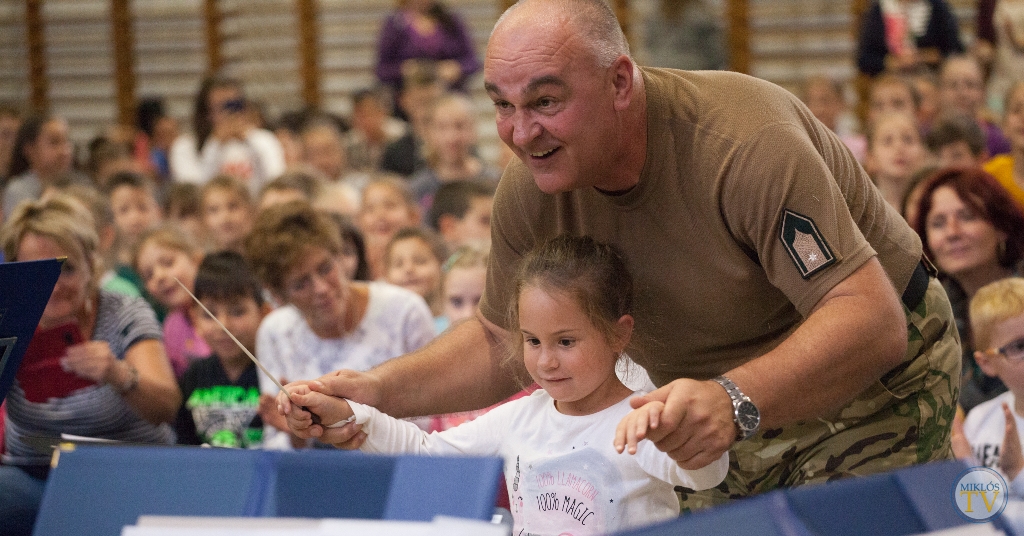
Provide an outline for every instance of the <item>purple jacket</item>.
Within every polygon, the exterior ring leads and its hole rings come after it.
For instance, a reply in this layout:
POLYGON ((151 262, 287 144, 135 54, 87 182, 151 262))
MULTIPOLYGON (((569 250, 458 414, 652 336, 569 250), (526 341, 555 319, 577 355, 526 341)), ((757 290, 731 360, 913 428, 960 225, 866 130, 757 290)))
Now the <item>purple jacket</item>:
POLYGON ((381 82, 397 90, 401 88, 401 63, 408 59, 457 60, 461 65, 463 76, 452 89, 464 90, 465 78, 481 69, 481 62, 476 55, 471 37, 463 21, 452 12, 454 27, 450 32, 441 28, 434 35, 424 36, 414 31, 403 12, 395 11, 385 21, 379 35, 376 75, 381 82))

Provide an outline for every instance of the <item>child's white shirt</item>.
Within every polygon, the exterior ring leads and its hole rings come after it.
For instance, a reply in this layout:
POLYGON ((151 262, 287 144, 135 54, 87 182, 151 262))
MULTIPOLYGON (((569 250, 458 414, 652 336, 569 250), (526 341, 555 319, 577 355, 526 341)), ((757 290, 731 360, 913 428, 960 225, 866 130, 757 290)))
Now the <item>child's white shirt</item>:
POLYGON ((716 461, 698 470, 684 470, 648 440, 639 442, 636 455, 618 454, 613 446, 616 425, 632 410, 628 399, 641 393, 637 392, 608 408, 588 416, 570 416, 557 412, 553 398, 542 389, 528 396, 502 405, 472 421, 444 431, 427 434, 413 424, 388 416, 369 406, 351 402, 356 421, 369 436, 361 449, 368 452, 440 455, 466 455, 499 456, 504 459, 504 471, 515 525, 513 534, 571 534, 575 536, 609 533, 631 527, 645 525, 679 516, 679 504, 673 487, 682 486, 697 490, 710 488, 722 482, 727 474, 729 458, 726 452, 716 461))
POLYGON ((1024 444, 1024 419, 1014 411, 1015 395, 1009 391, 978 405, 969 412, 964 423, 964 434, 971 447, 975 463, 999 471, 1008 482, 1012 497, 1024 498, 1024 471, 1020 472, 1012 481, 1002 471, 1000 467, 1002 446, 1005 432, 1005 417, 1001 404, 1006 403, 1014 414, 1017 425, 1018 435, 1024 444))

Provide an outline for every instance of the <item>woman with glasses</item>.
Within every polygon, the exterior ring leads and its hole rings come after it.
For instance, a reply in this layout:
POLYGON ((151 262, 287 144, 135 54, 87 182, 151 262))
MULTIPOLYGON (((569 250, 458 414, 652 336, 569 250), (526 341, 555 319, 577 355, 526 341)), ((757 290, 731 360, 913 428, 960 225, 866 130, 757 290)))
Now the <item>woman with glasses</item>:
MULTIPOLYGON (((259 279, 282 307, 269 314, 259 326, 255 354, 281 382, 318 378, 330 372, 344 369, 365 371, 387 360, 419 348, 434 337, 433 318, 424 300, 410 291, 381 282, 359 282, 350 280, 343 269, 343 250, 339 229, 328 216, 317 212, 307 202, 295 201, 268 208, 260 213, 245 244, 246 253, 259 279)), ((284 417, 271 410, 281 421, 270 420, 265 428, 264 447, 284 448, 303 446, 304 442, 290 441, 284 417)), ((263 405, 272 404, 278 389, 269 378, 260 377, 261 390, 265 395, 263 405)))
POLYGON ((1020 273, 1020 266, 1024 253, 1024 214, 1007 193, 992 176, 979 169, 950 168, 938 171, 924 183, 916 218, 911 223, 922 239, 925 253, 936 265, 952 306, 963 348, 963 376, 960 403, 966 411, 1006 390, 1005 386, 998 379, 983 375, 974 359, 973 337, 968 322, 967 308, 978 289, 994 281, 1020 273))
POLYGON ((38 450, 38 440, 55 441, 62 433, 137 443, 171 443, 173 435, 168 423, 173 422, 182 397, 162 344, 162 329, 146 301, 100 289, 100 279, 104 271, 97 251, 98 239, 90 213, 73 198, 59 195, 44 201, 27 201, 18 206, 0 232, 0 243, 9 261, 27 261, 65 257, 59 277, 7 397, 6 442, 0 467, 0 534, 30 534, 50 467, 50 453, 38 450))

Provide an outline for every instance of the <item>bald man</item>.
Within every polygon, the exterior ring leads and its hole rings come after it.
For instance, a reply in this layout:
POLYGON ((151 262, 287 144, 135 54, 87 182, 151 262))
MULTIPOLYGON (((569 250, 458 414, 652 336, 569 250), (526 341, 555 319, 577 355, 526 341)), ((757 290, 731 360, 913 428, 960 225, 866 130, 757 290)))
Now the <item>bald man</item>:
MULTIPOLYGON (((561 232, 590 235, 622 249, 636 281, 636 333, 646 344, 627 349, 631 357, 646 369, 659 389, 633 401, 634 408, 655 399, 667 404, 661 425, 647 437, 685 468, 699 468, 731 449, 731 471, 723 485, 702 493, 683 492, 683 508, 696 508, 776 488, 876 472, 950 456, 949 435, 959 382, 959 341, 946 295, 926 268, 919 239, 881 197, 849 151, 795 97, 774 85, 735 73, 674 71, 638 67, 632 60, 616 18, 601 0, 524 0, 507 11, 495 25, 485 58, 485 87, 495 106, 499 135, 516 155, 502 177, 495 200, 487 287, 477 318, 456 326, 422 351, 391 361, 363 375, 343 370, 323 378, 325 392, 366 402, 399 417, 481 408, 513 393, 525 369, 503 367, 500 343, 510 328, 504 319, 519 261, 532 247, 561 232)), ((294 430, 350 449, 365 438, 354 425, 328 430, 310 424, 308 413, 284 404, 294 430)))

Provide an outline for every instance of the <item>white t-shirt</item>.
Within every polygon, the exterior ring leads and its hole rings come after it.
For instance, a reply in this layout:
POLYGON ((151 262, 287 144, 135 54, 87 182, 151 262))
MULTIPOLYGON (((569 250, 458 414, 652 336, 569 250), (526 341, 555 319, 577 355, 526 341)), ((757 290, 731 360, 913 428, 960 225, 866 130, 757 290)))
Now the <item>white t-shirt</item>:
POLYGON ((557 411, 552 398, 542 389, 528 396, 502 405, 474 420, 444 431, 427 434, 411 423, 390 417, 369 406, 351 402, 357 421, 369 437, 361 448, 368 452, 440 455, 468 455, 499 456, 504 459, 504 470, 514 521, 513 534, 572 535, 576 536, 604 534, 631 527, 645 525, 679 516, 679 506, 674 487, 678 485, 697 490, 710 488, 723 481, 728 471, 728 452, 715 462, 698 470, 684 470, 649 441, 641 441, 635 455, 617 453, 613 447, 614 431, 621 419, 631 411, 629 397, 602 411, 586 416, 568 416, 557 411))
POLYGON ((225 143, 212 138, 207 140, 201 151, 197 151, 195 137, 191 134, 180 135, 171 146, 169 160, 171 172, 175 181, 204 184, 217 175, 226 174, 240 179, 255 196, 263 185, 284 173, 286 166, 283 148, 274 134, 264 129, 250 129, 243 140, 232 139, 225 143))
MULTIPOLYGON (((1005 418, 1002 407, 1005 402, 1013 411, 1015 402, 1015 395, 1009 391, 976 406, 968 414, 964 423, 964 433, 971 447, 976 463, 983 466, 997 470, 1002 474, 1000 466, 1002 445, 1005 432, 1005 418)), ((1024 498, 1024 471, 1021 471, 1012 481, 1003 473, 1003 477, 1010 483, 1012 497, 1024 498)), ((1024 418, 1014 411, 1019 436, 1024 444, 1024 418)))
MULTIPOLYGON (((290 381, 311 380, 338 369, 366 371, 390 359, 418 349, 434 338, 433 318, 429 309, 422 297, 403 288, 381 282, 368 283, 369 301, 363 319, 353 332, 341 338, 325 339, 317 337, 295 306, 286 305, 270 313, 259 326, 256 343, 256 355, 272 375, 290 381)), ((264 433, 264 448, 288 448, 287 435, 268 425, 264 433)), ((260 392, 276 395, 279 389, 268 377, 260 374, 260 392)))

